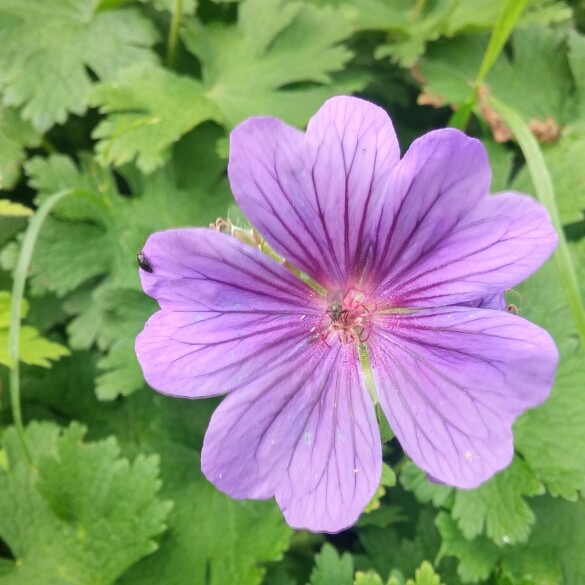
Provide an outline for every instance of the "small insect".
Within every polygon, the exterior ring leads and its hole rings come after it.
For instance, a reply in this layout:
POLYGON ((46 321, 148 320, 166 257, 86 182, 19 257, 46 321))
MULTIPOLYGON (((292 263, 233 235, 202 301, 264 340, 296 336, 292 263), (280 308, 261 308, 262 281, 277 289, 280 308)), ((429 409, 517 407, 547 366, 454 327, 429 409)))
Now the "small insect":
POLYGON ((137 261, 140 268, 145 271, 149 273, 153 273, 153 268, 149 261, 145 256, 141 250, 137 254, 137 261))
POLYGON ((511 313, 515 315, 518 315, 519 313, 518 307, 514 304, 510 303, 511 304, 508 304, 506 309, 508 313, 511 313))
POLYGON ((343 314, 347 312, 347 310, 342 309, 342 303, 339 301, 333 301, 329 307, 327 312, 330 317, 332 322, 334 323, 338 322, 343 314))

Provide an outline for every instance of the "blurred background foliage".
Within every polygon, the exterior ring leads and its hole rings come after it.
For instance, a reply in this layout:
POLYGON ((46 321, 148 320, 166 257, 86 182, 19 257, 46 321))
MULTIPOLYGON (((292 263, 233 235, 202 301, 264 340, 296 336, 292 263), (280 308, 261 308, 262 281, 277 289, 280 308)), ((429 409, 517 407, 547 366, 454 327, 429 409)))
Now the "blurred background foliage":
POLYGON ((0 0, 0 585, 387 585, 491 584, 496 585, 582 585, 585 580, 585 353, 579 342, 579 303, 569 309, 567 281, 561 278, 569 265, 585 295, 585 4, 579 0, 198 0, 0 0), (133 351, 134 338, 156 306, 140 289, 135 257, 149 233, 170 227, 204 225, 228 214, 237 217, 226 176, 229 130, 250 115, 273 115, 301 128, 328 96, 354 93, 383 106, 393 117, 403 150, 421 133, 453 123, 483 140, 494 171, 493 191, 512 189, 534 194, 543 188, 525 163, 529 155, 498 105, 512 111, 537 141, 544 160, 541 170, 553 180, 553 198, 567 242, 565 263, 552 261, 510 296, 522 315, 549 329, 561 351, 561 364, 550 400, 520 418, 515 427, 516 458, 511 466, 475 491, 460 491, 429 483, 423 473, 406 460, 394 440, 385 445, 386 472, 377 495, 355 527, 338 535, 319 535, 289 530, 274 502, 233 501, 216 490, 199 472, 199 449, 215 400, 186 402, 157 395, 146 387, 133 351), (8 373, 15 367, 8 346, 13 280, 29 217, 55 193, 77 194, 60 200, 41 227, 27 281, 20 333, 21 389, 27 451, 13 425, 8 373), (502 45, 478 78, 492 34, 502 45))

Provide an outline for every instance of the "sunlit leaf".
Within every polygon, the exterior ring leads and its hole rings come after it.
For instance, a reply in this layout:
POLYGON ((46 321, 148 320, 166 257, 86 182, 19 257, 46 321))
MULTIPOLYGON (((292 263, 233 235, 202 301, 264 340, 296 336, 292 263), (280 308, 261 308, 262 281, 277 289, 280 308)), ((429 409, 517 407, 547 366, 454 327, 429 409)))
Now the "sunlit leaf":
MULTIPOLYGON (((51 367, 51 361, 55 361, 70 354, 69 349, 60 344, 42 337, 38 331, 33 327, 24 324, 20 331, 20 361, 27 364, 41 366, 47 368, 51 367)), ((11 366, 12 362, 9 356, 8 351, 9 324, 10 318, 10 294, 5 291, 0 291, 0 364, 7 366, 11 366)), ((21 318, 25 317, 28 309, 25 303, 22 307, 21 318)))
POLYGON ((4 104, 22 107, 22 117, 42 133, 56 123, 64 123, 69 113, 84 114, 93 80, 88 70, 102 79, 109 80, 117 79, 120 71, 137 62, 153 63, 156 59, 150 49, 157 37, 153 24, 131 8, 97 11, 95 0, 38 0, 34 2, 22 2, 18 0, 0 0, 0 92, 4 93, 4 104))
POLYGON ((12 567, 0 579, 0 583, 14 585, 111 585, 130 565, 158 548, 154 540, 164 529, 171 503, 158 500, 156 495, 160 487, 157 457, 138 456, 132 464, 119 457, 119 449, 114 438, 96 443, 81 442, 86 429, 75 424, 63 431, 52 423, 33 424, 27 429, 26 438, 34 460, 34 468, 30 467, 23 455, 15 430, 10 428, 4 435, 4 445, 8 454, 8 470, 0 470, 0 535, 15 557, 12 567))

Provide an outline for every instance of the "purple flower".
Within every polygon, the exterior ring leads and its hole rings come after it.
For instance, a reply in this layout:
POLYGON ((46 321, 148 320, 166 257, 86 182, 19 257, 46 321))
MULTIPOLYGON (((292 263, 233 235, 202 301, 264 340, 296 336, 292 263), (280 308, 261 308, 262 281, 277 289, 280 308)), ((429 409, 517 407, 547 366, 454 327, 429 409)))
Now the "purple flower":
POLYGON ((381 471, 381 444, 372 397, 366 388, 359 355, 360 348, 367 348, 379 403, 405 453, 435 480, 462 488, 474 488, 510 463, 513 456, 512 424, 523 411, 544 401, 550 392, 558 357, 548 332, 503 309, 503 291, 524 279, 547 259, 558 242, 546 209, 528 197, 514 192, 489 196, 491 173, 482 143, 450 128, 431 132, 414 142, 402 159, 391 121, 383 110, 357 98, 339 97, 326 102, 303 133, 274 118, 252 118, 239 125, 231 135, 229 177, 236 201, 273 249, 327 292, 322 294, 286 266, 238 239, 209 229, 179 229, 152 234, 143 250, 153 272, 140 271, 145 292, 158 300, 161 310, 150 318, 135 345, 148 384, 163 393, 190 399, 229 393, 211 419, 202 450, 202 471, 219 489, 235 498, 276 498, 290 526, 334 533, 353 524, 378 487, 381 471))

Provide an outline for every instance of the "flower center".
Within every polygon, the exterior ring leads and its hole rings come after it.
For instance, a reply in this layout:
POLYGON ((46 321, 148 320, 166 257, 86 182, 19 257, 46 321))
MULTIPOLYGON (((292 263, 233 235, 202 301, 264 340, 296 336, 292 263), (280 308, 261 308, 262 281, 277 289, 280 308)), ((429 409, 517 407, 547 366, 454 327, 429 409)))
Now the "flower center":
POLYGON ((351 342, 364 343, 370 336, 373 324, 373 316, 376 310, 376 304, 366 293, 352 286, 345 294, 341 300, 332 300, 325 314, 322 318, 319 325, 319 334, 322 340, 328 345, 336 339, 343 344, 347 344, 351 342))

